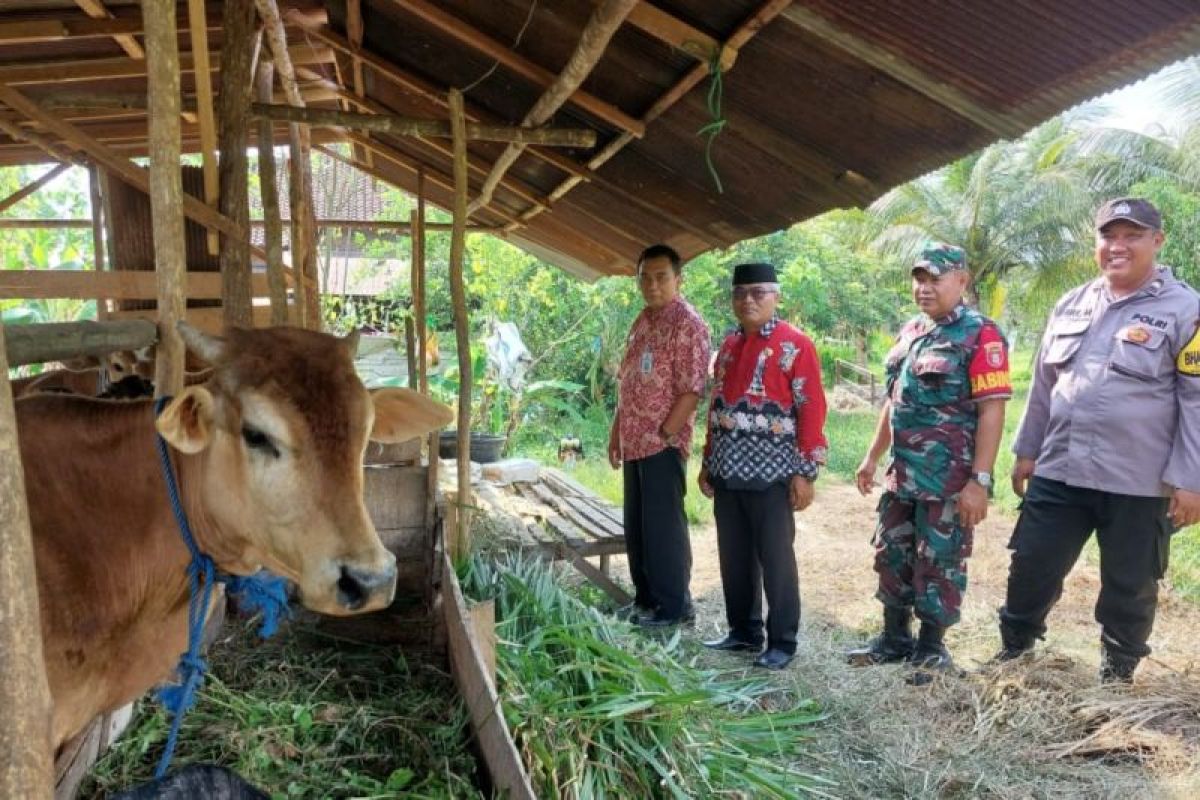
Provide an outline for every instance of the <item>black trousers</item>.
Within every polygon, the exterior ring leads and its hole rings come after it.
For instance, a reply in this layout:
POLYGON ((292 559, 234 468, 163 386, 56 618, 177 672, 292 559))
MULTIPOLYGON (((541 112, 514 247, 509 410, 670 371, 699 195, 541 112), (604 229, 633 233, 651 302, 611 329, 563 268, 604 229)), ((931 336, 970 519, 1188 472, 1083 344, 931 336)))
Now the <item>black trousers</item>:
POLYGON ((731 635, 758 644, 763 638, 762 599, 765 591, 769 614, 766 627, 768 647, 794 654, 800 617, 800 602, 797 569, 794 551, 795 525, 787 484, 777 483, 761 491, 716 489, 714 500, 721 574, 728 623, 731 635))
POLYGON ((683 502, 686 491, 685 463, 679 449, 670 447, 652 456, 624 463, 624 521, 626 549, 637 605, 658 610, 663 617, 682 617, 691 604, 689 588, 692 560, 692 552, 683 502))
POLYGON ((1141 658, 1151 653, 1147 643, 1155 617, 1159 580, 1166 572, 1173 527, 1167 515, 1169 501, 1165 498, 1132 496, 1074 487, 1058 481, 1035 477, 1030 482, 1009 547, 1012 551, 1005 606, 1000 609, 1000 622, 1019 637, 1030 640, 1046 633, 1045 618, 1061 595, 1064 580, 1094 530, 1100 549, 1101 588, 1094 615, 1102 627, 1102 640, 1108 650, 1127 657, 1141 658))

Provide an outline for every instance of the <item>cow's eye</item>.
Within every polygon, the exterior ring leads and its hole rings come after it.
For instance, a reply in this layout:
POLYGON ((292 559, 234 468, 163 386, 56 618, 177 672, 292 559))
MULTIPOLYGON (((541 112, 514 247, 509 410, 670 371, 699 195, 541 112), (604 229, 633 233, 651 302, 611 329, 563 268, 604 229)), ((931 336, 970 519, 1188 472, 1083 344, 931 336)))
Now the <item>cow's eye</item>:
POLYGON ((269 436, 263 432, 257 429, 247 425, 242 427, 242 436, 247 445, 252 449, 258 450, 273 457, 279 457, 279 452, 269 436))

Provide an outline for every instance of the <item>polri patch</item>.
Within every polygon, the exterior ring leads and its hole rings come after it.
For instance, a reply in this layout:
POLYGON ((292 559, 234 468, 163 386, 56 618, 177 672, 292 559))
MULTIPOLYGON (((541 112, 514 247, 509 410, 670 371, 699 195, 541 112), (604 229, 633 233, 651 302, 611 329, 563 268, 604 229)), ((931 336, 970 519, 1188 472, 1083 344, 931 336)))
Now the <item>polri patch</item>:
POLYGON ((1132 325, 1122 330, 1121 335, 1124 340, 1136 344, 1144 344, 1150 340, 1151 336, 1150 331, 1146 328, 1140 325, 1132 325))

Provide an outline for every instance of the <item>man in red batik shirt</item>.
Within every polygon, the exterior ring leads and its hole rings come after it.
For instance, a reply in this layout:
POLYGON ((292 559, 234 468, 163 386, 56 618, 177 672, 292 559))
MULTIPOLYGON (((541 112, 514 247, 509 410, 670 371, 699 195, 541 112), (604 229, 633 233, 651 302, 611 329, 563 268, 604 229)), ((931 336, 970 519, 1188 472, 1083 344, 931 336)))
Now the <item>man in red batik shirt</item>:
POLYGON ((634 602, 621 612, 635 622, 648 627, 669 626, 695 619, 689 589, 692 555, 683 501, 686 490, 686 466, 691 444, 694 414, 705 385, 711 346, 709 330, 695 309, 680 296, 681 264, 678 254, 665 244, 648 247, 639 258, 637 275, 645 307, 632 326, 621 367, 618 408, 610 432, 608 455, 613 469, 624 466, 624 521, 626 549, 635 590, 634 602))
POLYGON ((766 649, 754 660, 755 666, 782 670, 794 657, 800 617, 800 601, 794 545, 795 531, 794 513, 810 506, 819 467, 825 462, 827 442, 823 430, 827 412, 818 357, 811 339, 776 315, 779 286, 773 265, 752 262, 734 267, 732 301, 739 327, 724 340, 714 365, 715 382, 707 423, 708 436, 699 481, 702 493, 714 499, 721 573, 729 630, 725 637, 704 644, 715 650, 760 652, 764 642, 762 603, 764 588, 769 611, 766 623, 766 649))

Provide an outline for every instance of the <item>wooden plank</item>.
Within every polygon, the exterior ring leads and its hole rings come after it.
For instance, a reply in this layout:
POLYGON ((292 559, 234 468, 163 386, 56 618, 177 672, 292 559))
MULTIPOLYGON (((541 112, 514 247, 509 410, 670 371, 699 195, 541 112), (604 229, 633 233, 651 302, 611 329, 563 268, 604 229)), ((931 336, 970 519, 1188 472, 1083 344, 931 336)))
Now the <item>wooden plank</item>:
MULTIPOLYGON (((100 298, 117 300, 154 299, 158 296, 155 272, 126 270, 84 271, 34 269, 36 270, 0 270, 0 299, 83 299, 100 298)), ((218 273, 190 271, 184 274, 185 293, 188 299, 215 299, 221 297, 221 277, 218 273)), ((257 297, 265 297, 269 295, 266 276, 260 274, 253 277, 253 294, 257 297)))
POLYGON ((720 67, 724 70, 731 69, 738 53, 734 48, 723 47, 721 42, 649 2, 639 2, 628 16, 628 22, 659 40, 707 65, 716 51, 721 50, 720 67))
MULTIPOLYGON (((104 78, 134 78, 147 76, 146 62, 133 60, 127 57, 55 60, 42 62, 26 62, 0 65, 0 82, 13 85, 58 84, 79 81, 92 81, 104 78)), ((314 48, 303 44, 288 48, 287 52, 293 66, 314 66, 328 63, 333 60, 333 53, 325 48, 314 48)), ((187 73, 194 72, 197 66, 191 53, 180 54, 180 70, 187 73)), ((210 70, 220 71, 219 58, 210 57, 210 70)))
MULTIPOLYGON (((93 226, 92 231, 94 269, 99 273, 105 273, 107 264, 103 205, 101 185, 101 180, 98 167, 91 165, 88 170, 89 182, 89 195, 93 226)), ((107 300, 99 296, 95 296, 98 319, 103 320, 107 318, 108 312, 108 305, 107 300)))
POLYGON ((533 487, 525 482, 513 484, 519 496, 523 497, 543 510, 539 513, 541 519, 558 538, 574 549, 582 547, 590 543, 584 530, 564 518, 553 508, 546 505, 533 487))
POLYGON ((452 674, 470 713, 472 728, 478 740, 493 786, 511 800, 537 800, 505 719, 495 687, 487 674, 480 646, 469 623, 467 605, 449 557, 443 552, 441 564, 443 576, 443 614, 449 638, 449 648, 452 674))
POLYGON ((61 163, 36 179, 0 201, 0 212, 3 212, 40 189, 72 166, 70 163, 61 163))
MULTIPOLYGON (((184 387, 184 346, 176 325, 184 316, 186 257, 183 214, 184 198, 180 168, 180 73, 174 0, 143 0, 142 5, 146 26, 149 114, 148 141, 152 154, 148 182, 158 284, 157 311, 160 328, 155 360, 155 397, 176 396, 184 387)), ((209 211, 201 202, 194 202, 209 211)))
MULTIPOLYGON (((554 73, 516 53, 500 42, 486 35, 428 0, 399 0, 399 4, 407 11, 456 41, 496 61, 510 71, 543 88, 551 86, 557 77, 554 73)), ((576 106, 620 130, 627 131, 640 138, 644 133, 644 125, 637 119, 625 113, 615 106, 582 90, 576 90, 569 100, 576 106)))
POLYGON ((633 598, 624 588, 617 584, 600 569, 593 565, 578 553, 573 551, 568 547, 563 547, 561 552, 562 558, 568 562, 577 570, 603 591, 620 606, 624 606, 633 602, 633 598))
POLYGON ((586 498, 578 497, 565 497, 561 500, 576 512, 586 518, 592 526, 602 532, 604 537, 624 539, 624 528, 622 523, 616 520, 609 514, 601 510, 586 498))
POLYGON ((80 166, 85 165, 84 161, 68 149, 40 134, 21 127, 12 120, 0 116, 0 130, 16 141, 24 140, 36 146, 51 156, 58 162, 75 164, 80 166))
MULTIPOLYGON (((43 41, 86 38, 103 38, 123 36, 133 37, 144 32, 141 15, 116 18, 96 18, 59 12, 52 18, 31 18, 0 21, 0 44, 25 44, 43 41)), ((218 29, 222 26, 220 13, 209 13, 205 22, 208 29, 218 29)))
POLYGON ((487 600, 476 604, 470 607, 469 612, 470 623, 477 643, 480 649, 481 660, 487 674, 493 686, 496 686, 496 648, 497 640, 495 630, 495 600, 487 600))
POLYGON ((566 498, 556 495, 546 484, 540 483, 529 484, 531 489, 539 498, 543 504, 556 510, 586 534, 596 538, 610 538, 611 534, 601 525, 596 524, 589 516, 580 513, 566 498))
MULTIPOLYGON (((131 59, 140 60, 145 59, 146 55, 143 49, 133 36, 129 34, 114 34, 113 38, 122 48, 131 59)), ((113 17, 100 0, 75 0, 76 4, 94 19, 109 19, 113 17)))
MULTIPOLYGON (((0 797, 48 800, 53 796, 54 776, 50 732, 51 702, 44 661, 34 554, 11 387, 6 380, 0 390, 0 621, 0 693, 0 797)), ((3 356, 12 344, 6 340, 6 326, 0 325, 0 374, 6 374, 14 363, 3 356)))
MULTIPOLYGON (((219 307, 187 308, 184 318, 190 325, 210 334, 222 335, 224 331, 223 310, 219 307)), ((110 313, 110 320, 128 321, 141 320, 153 322, 158 314, 154 309, 137 309, 139 310, 115 311, 110 313)), ((253 327, 264 327, 270 325, 270 307, 265 305, 255 305, 252 310, 252 319, 253 327)), ((137 349, 135 348, 118 348, 122 349, 137 349)))

